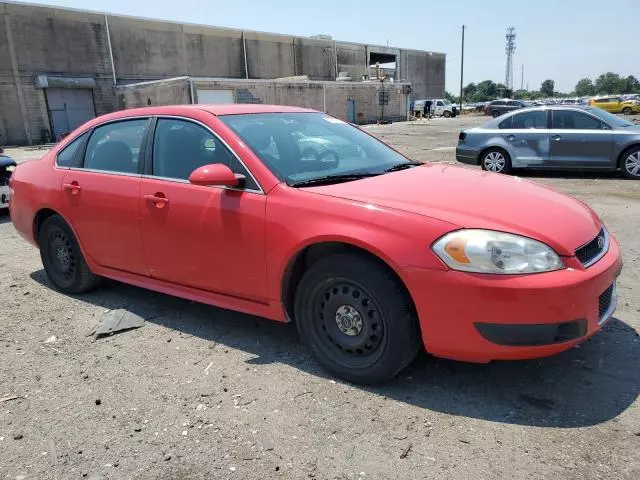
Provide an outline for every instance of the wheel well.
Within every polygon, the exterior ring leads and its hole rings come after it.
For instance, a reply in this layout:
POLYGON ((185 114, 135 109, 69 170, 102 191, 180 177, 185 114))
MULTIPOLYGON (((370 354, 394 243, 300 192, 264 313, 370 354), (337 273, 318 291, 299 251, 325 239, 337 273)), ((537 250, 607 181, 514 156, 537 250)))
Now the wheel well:
POLYGON ((415 305, 407 288, 403 281, 391 267, 382 259, 370 252, 354 245, 340 242, 323 242, 310 245, 299 252, 295 257, 291 259, 285 271, 282 281, 282 301, 287 315, 290 320, 294 320, 294 304, 298 285, 303 275, 314 263, 329 255, 337 253, 348 253, 359 256, 378 264, 380 267, 385 269, 395 278, 405 291, 410 300, 415 313, 415 305))
POLYGON ((508 152, 503 148, 495 146, 491 146, 482 150, 478 155, 478 163, 476 164, 480 165, 483 157, 486 153, 492 150, 498 150, 504 153, 509 160, 511 160, 511 158, 508 152))
POLYGON ((34 218, 33 228, 34 238, 37 243, 38 241, 39 235, 41 227, 45 220, 50 217, 54 215, 58 215, 58 213, 51 209, 46 208, 39 210, 36 214, 34 218))
POLYGON ((622 168, 622 161, 625 156, 630 150, 640 147, 640 143, 636 143, 626 147, 625 149, 621 151, 617 160, 617 166, 618 168, 622 168))

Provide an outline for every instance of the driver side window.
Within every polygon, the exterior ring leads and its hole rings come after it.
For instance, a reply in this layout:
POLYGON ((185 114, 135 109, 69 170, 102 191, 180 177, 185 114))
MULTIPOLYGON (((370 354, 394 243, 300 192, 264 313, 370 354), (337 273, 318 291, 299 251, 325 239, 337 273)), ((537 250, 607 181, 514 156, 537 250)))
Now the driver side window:
POLYGON ((189 121, 180 119, 161 118, 157 120, 153 149, 153 176, 186 180, 195 169, 205 165, 221 163, 227 166, 235 173, 241 174, 246 177, 245 189, 259 190, 259 188, 245 168, 220 140, 207 129, 200 125, 189 121))

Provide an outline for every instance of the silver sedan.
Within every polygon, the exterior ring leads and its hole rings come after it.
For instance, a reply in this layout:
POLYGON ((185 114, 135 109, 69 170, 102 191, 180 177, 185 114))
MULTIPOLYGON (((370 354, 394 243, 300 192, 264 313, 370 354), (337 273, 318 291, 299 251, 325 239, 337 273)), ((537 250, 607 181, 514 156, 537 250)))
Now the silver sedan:
POLYGON ((621 170, 627 178, 640 179, 640 126, 597 108, 576 105, 566 106, 558 105, 523 109, 496 118, 478 127, 464 130, 460 133, 456 154, 457 161, 468 164, 479 165, 486 170, 506 174, 513 168, 600 170, 621 170))

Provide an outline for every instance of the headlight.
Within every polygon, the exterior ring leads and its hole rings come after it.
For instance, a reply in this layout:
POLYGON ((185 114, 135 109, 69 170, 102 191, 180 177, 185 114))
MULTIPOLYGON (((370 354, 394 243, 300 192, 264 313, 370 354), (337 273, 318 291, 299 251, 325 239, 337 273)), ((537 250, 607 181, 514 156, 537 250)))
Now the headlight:
POLYGON ((549 246, 532 239, 516 235, 489 230, 467 229, 449 233, 436 241, 433 247, 434 252, 452 269, 461 271, 494 274, 519 274, 546 272, 564 268, 564 264, 560 258, 549 246))

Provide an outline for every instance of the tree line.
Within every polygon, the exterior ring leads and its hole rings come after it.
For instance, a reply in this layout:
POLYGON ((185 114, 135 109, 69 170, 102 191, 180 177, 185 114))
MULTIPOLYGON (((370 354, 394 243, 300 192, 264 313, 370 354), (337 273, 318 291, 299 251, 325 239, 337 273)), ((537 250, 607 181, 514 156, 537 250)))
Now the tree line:
MULTIPOLYGON (((540 90, 533 90, 519 89, 512 92, 507 89, 505 85, 488 80, 477 83, 472 82, 463 88, 463 100, 467 103, 483 102, 506 97, 510 98, 535 100, 540 98, 561 97, 580 97, 607 94, 627 94, 640 93, 640 81, 631 75, 625 77, 612 72, 607 72, 597 77, 595 81, 589 78, 584 78, 578 81, 573 91, 565 93, 555 91, 555 82, 550 78, 541 83, 540 90)), ((458 97, 446 91, 446 98, 453 102, 459 101, 458 97)))

